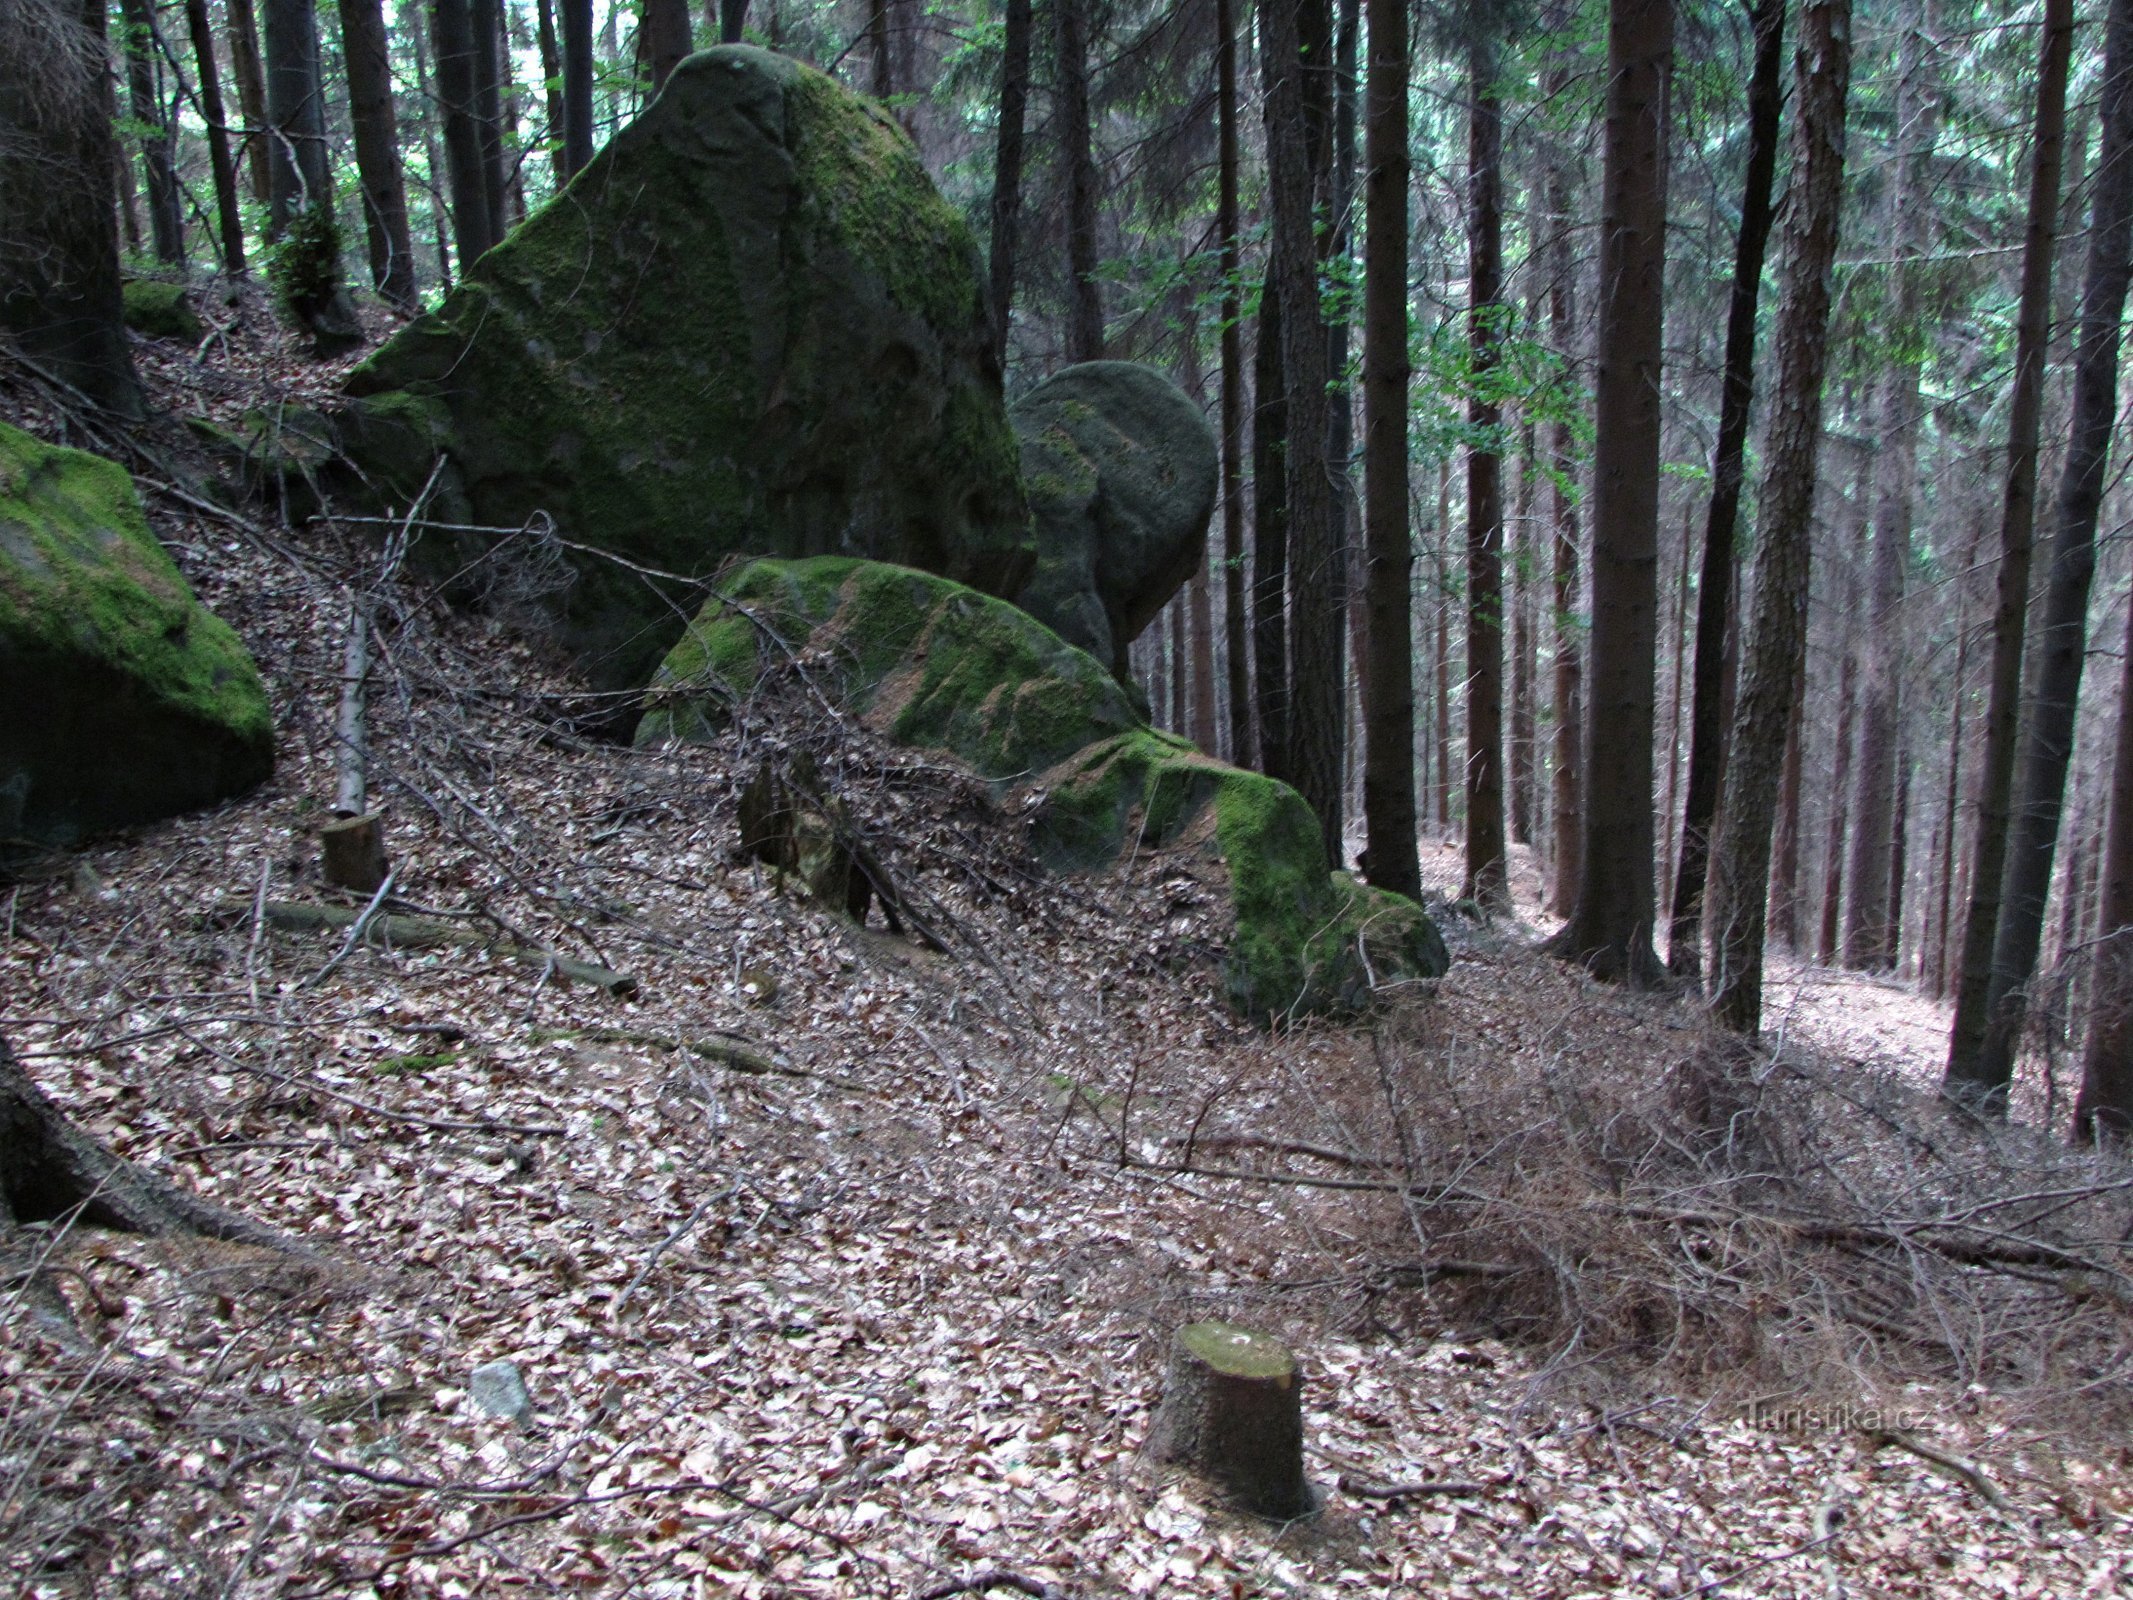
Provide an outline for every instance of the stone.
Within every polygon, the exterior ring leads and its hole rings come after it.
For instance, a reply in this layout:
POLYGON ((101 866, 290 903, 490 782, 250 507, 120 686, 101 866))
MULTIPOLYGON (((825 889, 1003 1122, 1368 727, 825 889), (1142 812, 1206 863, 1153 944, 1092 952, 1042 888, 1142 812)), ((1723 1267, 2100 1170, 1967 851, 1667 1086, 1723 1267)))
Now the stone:
POLYGON ((568 587, 532 599, 546 631, 604 688, 642 687, 701 598, 701 584, 734 552, 794 556, 839 553, 897 560, 1003 595, 1018 592, 1035 559, 1013 437, 1007 423, 975 243, 960 213, 934 190, 908 137, 885 111, 806 66, 752 46, 709 49, 682 62, 654 102, 554 198, 480 260, 438 309, 411 322, 352 373, 335 419, 339 446, 371 502, 404 509, 445 457, 430 514, 435 520, 506 529, 551 522, 561 541, 523 540, 485 566, 495 535, 430 533, 413 558, 429 573, 471 572, 458 591, 527 585, 499 566, 529 559, 559 567, 568 587), (591 546, 641 570, 569 547, 591 546))
POLYGON ((1284 783, 1213 760, 1179 737, 1151 729, 1110 670, 1013 606, 925 572, 844 558, 750 562, 727 575, 655 676, 636 735, 638 745, 716 740, 770 669, 789 658, 807 663, 819 686, 879 733, 901 744, 945 752, 993 783, 998 793, 1029 795, 1030 841, 1047 865, 1061 872, 1101 871, 1138 852, 1164 849, 1223 876, 1234 920, 1220 969, 1225 995, 1240 1014, 1262 1021, 1298 1014, 1354 1015, 1387 991, 1442 976, 1450 958, 1436 925, 1419 905, 1329 871, 1316 821, 1303 799, 1284 783))
POLYGON ((1037 542, 1037 570, 1016 603, 1063 637, 1126 676, 1126 649, 1193 573, 1201 558, 1218 485, 1217 440, 1199 405, 1152 367, 1102 360, 1069 367, 1031 389, 1011 410, 1037 542))
POLYGON ((190 343, 200 340, 208 331, 193 305, 185 284, 156 279, 136 278, 126 280, 122 286, 124 320, 130 329, 150 337, 174 339, 190 343))
POLYGON ((533 1419, 532 1400, 519 1368, 510 1360, 496 1360, 477 1367, 469 1375, 467 1390, 468 1398, 475 1407, 486 1414, 523 1427, 533 1419))
POLYGON ((0 679, 11 691, 0 699, 0 854, 71 845, 89 835, 218 803, 258 785, 272 770, 274 729, 256 665, 234 633, 199 602, 149 528, 130 476, 115 462, 47 444, 0 423, 0 679))

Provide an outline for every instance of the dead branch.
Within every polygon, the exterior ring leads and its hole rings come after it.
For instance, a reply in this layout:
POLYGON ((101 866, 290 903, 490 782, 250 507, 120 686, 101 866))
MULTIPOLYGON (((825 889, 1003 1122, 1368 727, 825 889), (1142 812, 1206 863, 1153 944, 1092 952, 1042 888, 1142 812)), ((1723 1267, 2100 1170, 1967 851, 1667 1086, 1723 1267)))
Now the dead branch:
POLYGON ((1867 1435, 1874 1443, 1892 1445, 1912 1454, 1969 1487, 1995 1511, 2011 1517, 2015 1509, 1977 1463, 1943 1450, 1904 1430, 1896 1429, 1869 1430, 1867 1435))
MULTIPOLYGON (((488 938, 476 932, 425 919, 387 913, 368 919, 358 941, 384 948, 416 949, 449 946, 486 949, 567 980, 586 983, 624 999, 637 993, 638 981, 633 976, 571 958, 544 947, 514 944, 488 938)), ((306 932, 354 928, 362 915, 346 908, 284 901, 267 901, 264 910, 267 923, 281 931, 306 932)))

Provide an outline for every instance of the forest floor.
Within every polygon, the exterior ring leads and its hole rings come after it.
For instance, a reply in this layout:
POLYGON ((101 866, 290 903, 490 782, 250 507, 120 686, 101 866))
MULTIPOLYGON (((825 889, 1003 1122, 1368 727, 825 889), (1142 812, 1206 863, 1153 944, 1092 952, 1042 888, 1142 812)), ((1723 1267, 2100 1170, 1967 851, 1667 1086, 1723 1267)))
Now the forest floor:
MULTIPOLYGON (((2133 1306, 2123 1266, 2125 1164, 2062 1150, 2033 1128, 1964 1125, 1891 1066, 1922 1050, 1904 1004, 1869 1012, 1855 983, 1798 974, 1800 1025, 1774 1056, 1729 1052, 1683 999, 1615 992, 1531 953, 1530 928, 1447 917, 1452 973, 1355 1026, 1244 1027, 1219 1002, 1222 897, 1196 858, 1148 852, 1104 877, 1048 877, 1024 847, 1017 799, 824 713, 804 692, 750 707, 719 745, 631 751, 577 733, 571 683, 506 624, 385 585, 371 764, 405 909, 629 973, 626 998, 484 946, 397 951, 275 928, 271 904, 331 902, 318 873, 348 588, 375 580, 373 546, 341 529, 216 516, 159 493, 151 517, 201 594, 255 650, 282 730, 274 780, 235 805, 100 842, 0 890, 0 1027, 35 1080, 97 1138, 186 1188, 286 1232, 303 1251, 48 1229, 45 1256, 79 1333, 38 1323, 12 1294, 0 1338, 0 1575, 21 1595, 1502 1595, 2107 1595, 2133 1583, 2133 1306), (1300 1353, 1315 1517, 1279 1527, 1223 1510, 1209 1490, 1140 1454, 1174 1328, 1213 1315, 1277 1331, 1300 1353), (762 757, 806 744, 943 935, 944 953, 813 908, 736 852, 735 798, 762 757), (523 1375, 531 1409, 510 1421, 476 1404, 469 1374, 502 1359, 523 1375)), ((205 365, 144 345, 161 402, 229 410, 295 380, 254 307, 205 365)), ((47 395, 0 372, 0 415, 86 443, 47 395)))

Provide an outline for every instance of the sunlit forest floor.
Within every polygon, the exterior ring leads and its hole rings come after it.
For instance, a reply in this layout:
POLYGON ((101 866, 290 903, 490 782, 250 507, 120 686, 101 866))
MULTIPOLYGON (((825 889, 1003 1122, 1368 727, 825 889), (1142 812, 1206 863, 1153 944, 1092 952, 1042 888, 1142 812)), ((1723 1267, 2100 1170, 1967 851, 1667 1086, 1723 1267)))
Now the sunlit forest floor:
MULTIPOLYGON (((307 1254, 48 1229, 44 1255, 74 1329, 38 1322, 14 1294, 0 1333, 0 1573, 23 1595, 1489 1595, 2107 1595, 2133 1577, 2133 1304, 2122 1249, 2133 1168, 2061 1149, 2033 1128, 1960 1125, 1908 1076, 1934 1053, 1922 1003, 1884 986, 1788 973, 1784 1050, 1749 1058, 1711 1035, 1685 1001, 1610 991, 1529 953, 1529 930, 1446 919, 1453 972, 1356 1026, 1244 1027, 1219 1002, 1223 899, 1204 859, 1155 851, 1101 878, 1051 878, 1026 849, 1017 802, 825 711, 800 682, 774 683, 716 746, 638 751, 590 740, 567 719, 573 683, 512 625, 393 588, 373 708, 374 771, 405 909, 628 973, 623 997, 483 946, 387 950, 275 927, 270 904, 326 904, 315 839, 329 799, 344 595, 366 552, 342 530, 209 515, 159 497, 152 517, 202 595, 248 639, 269 682, 281 735, 277 776, 239 804, 97 843, 0 891, 0 1025, 34 1078, 93 1134, 178 1183, 285 1231, 307 1254), (1141 1455, 1173 1329, 1212 1315, 1276 1331, 1300 1353, 1315 1518, 1277 1527, 1141 1455), (812 750, 894 871, 932 906, 945 954, 812 907, 736 853, 736 797, 764 753, 812 750), (509 1419, 476 1404, 471 1373, 511 1361, 529 1406, 509 1419)), ((160 357, 160 395, 275 393, 270 335, 247 325, 225 343, 268 352, 245 372, 160 357)), ((66 418, 18 385, 3 413, 53 437, 66 418)))

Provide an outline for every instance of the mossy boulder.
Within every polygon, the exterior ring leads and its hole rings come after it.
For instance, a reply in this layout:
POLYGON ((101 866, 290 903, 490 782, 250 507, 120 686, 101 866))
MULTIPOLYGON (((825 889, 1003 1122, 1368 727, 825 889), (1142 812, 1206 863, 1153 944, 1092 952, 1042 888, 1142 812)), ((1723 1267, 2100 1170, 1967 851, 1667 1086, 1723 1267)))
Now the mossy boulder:
MULTIPOLYGON (((477 262, 439 308, 406 326, 349 377, 340 443, 372 499, 402 507, 420 491, 440 453, 439 520, 515 529, 545 513, 564 539, 685 580, 706 580, 729 554, 844 554, 898 560, 1004 595, 1022 587, 1034 558, 1014 445, 989 344, 976 247, 961 216, 933 188, 908 137, 882 109, 799 63, 749 46, 710 49, 680 64, 657 99, 556 197, 477 262)), ((680 632, 674 594, 631 568, 557 546, 575 581, 542 602, 556 637, 604 687, 641 686, 680 632)), ((482 535, 427 540, 432 570, 459 571, 488 548, 482 535)))
POLYGON ((0 702, 0 854, 67 844, 102 829, 143 822, 224 800, 262 781, 272 770, 272 727, 267 702, 253 661, 230 629, 200 605, 149 529, 130 477, 114 462, 46 444, 0 423, 0 678, 11 690, 0 702))
POLYGON ((1262 1020, 1293 1014, 1353 1012, 1384 984, 1442 975, 1450 959, 1437 929, 1420 906, 1329 872, 1315 818, 1299 795, 1285 784, 1210 759, 1182 738, 1147 727, 1127 692, 1103 665, 1012 605, 916 570, 846 558, 744 563, 724 580, 657 673, 636 735, 638 744, 714 739, 770 667, 794 659, 872 727, 900 743, 947 752, 1006 790, 1033 792, 1032 845, 1055 871, 1099 871, 1142 849, 1171 850, 1221 866, 1236 921, 1221 973, 1229 999, 1242 1014, 1262 1020))
POLYGON ((189 291, 184 284, 156 279, 137 278, 125 281, 122 288, 123 312, 126 326, 149 337, 196 341, 205 335, 207 328, 192 304, 189 291))
POLYGON ((1127 648, 1192 574, 1201 556, 1218 485, 1217 441, 1200 407, 1166 376, 1135 363, 1104 361, 1071 366, 1033 388, 1011 410, 1037 542, 1037 570, 1016 603, 1071 642, 1125 673, 1127 648))

